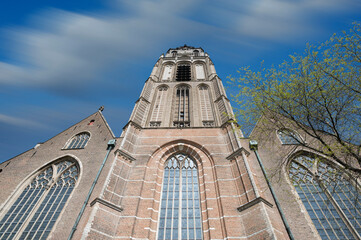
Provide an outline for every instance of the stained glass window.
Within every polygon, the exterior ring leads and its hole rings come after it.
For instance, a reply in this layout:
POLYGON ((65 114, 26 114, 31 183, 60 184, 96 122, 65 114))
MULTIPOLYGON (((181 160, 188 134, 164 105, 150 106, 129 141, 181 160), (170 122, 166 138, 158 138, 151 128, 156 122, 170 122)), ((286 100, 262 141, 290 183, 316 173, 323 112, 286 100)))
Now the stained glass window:
POLYGON ((160 216, 158 232, 158 240, 181 239, 202 239, 201 216, 199 190, 197 165, 195 163, 191 158, 183 154, 176 154, 166 161, 164 170, 164 174, 160 212, 160 216))
POLYGON ((289 170, 289 176, 299 195, 303 203, 319 234, 322 239, 356 239, 361 233, 361 214, 360 189, 356 182, 341 170, 337 169, 320 159, 304 155, 301 155, 292 160, 289 170))
POLYGON ((25 188, 9 209, 0 222, 0 239, 4 240, 17 238, 18 239, 46 239, 50 232, 64 206, 77 181, 79 172, 77 165, 71 161, 60 161, 49 166, 44 170, 37 174, 25 188))
POLYGON ((280 141, 281 139, 282 144, 299 144, 303 141, 302 140, 299 135, 295 132, 291 130, 285 129, 281 129, 283 130, 278 130, 277 133, 279 137, 280 141))
POLYGON ((90 137, 90 134, 85 132, 75 135, 69 142, 68 142, 65 148, 66 149, 79 149, 84 148, 88 141, 90 137))

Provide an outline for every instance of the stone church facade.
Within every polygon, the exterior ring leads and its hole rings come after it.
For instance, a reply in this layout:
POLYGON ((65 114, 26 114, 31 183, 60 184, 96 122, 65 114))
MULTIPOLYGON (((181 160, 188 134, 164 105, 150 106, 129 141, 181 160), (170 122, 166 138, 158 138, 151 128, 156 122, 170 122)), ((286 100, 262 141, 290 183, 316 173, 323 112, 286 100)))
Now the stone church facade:
MULTIPOLYGON (((116 138, 107 124, 100 110, 54 137, 26 152, 0 164, 0 183, 2 187, 0 194, 0 239, 215 239, 293 239, 270 191, 255 154, 249 147, 249 142, 235 124, 232 109, 220 79, 210 58, 201 48, 186 46, 170 49, 159 58, 146 82, 129 120, 120 137, 116 138)), ((311 219, 306 217, 306 212, 297 205, 289 206, 286 201, 280 200, 281 206, 287 214, 295 239, 319 238, 311 219), (301 228, 296 221, 303 216, 301 228)), ((262 157, 266 161, 267 153, 261 152, 262 157)), ((269 169, 273 164, 271 160, 266 164, 269 169)), ((278 194, 283 189, 276 188, 278 194)))

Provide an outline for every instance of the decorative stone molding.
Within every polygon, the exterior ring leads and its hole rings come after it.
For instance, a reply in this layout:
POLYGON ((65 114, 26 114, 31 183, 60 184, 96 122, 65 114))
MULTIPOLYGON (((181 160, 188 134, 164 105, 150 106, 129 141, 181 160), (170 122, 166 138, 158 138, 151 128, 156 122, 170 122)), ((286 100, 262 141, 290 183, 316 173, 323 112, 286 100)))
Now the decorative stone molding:
POLYGON ((190 127, 190 122, 188 121, 174 121, 173 123, 173 127, 174 126, 179 128, 190 127))
POLYGON ((119 149, 117 150, 113 153, 117 155, 115 156, 122 156, 128 160, 132 162, 136 160, 136 159, 127 153, 126 153, 123 151, 119 149))
POLYGON ((160 127, 161 123, 160 121, 156 122, 150 122, 150 127, 160 127))
POLYGON ((215 125, 214 121, 203 121, 203 126, 206 127, 214 127, 215 125))

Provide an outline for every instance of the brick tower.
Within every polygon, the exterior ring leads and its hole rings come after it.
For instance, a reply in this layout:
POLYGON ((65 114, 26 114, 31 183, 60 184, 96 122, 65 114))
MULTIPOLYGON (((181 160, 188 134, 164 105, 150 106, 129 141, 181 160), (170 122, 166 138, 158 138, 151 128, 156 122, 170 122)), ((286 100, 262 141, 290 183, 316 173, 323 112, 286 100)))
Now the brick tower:
POLYGON ((159 58, 148 79, 118 142, 114 158, 102 190, 92 202, 87 214, 82 218, 73 239, 289 239, 278 210, 254 156, 248 148, 248 141, 244 139, 242 133, 232 121, 233 113, 221 81, 209 56, 202 48, 186 46, 171 48, 159 58))

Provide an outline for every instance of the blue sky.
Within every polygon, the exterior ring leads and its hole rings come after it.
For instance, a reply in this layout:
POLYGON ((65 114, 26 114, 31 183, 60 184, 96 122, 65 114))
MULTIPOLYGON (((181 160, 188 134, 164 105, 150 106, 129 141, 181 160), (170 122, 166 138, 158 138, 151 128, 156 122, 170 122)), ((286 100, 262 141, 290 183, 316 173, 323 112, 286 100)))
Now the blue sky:
POLYGON ((33 147, 39 142, 43 142, 96 111, 101 105, 105 106, 104 114, 115 135, 119 136, 130 115, 132 109, 153 66, 160 55, 168 50, 185 44, 202 48, 209 53, 214 63, 218 74, 226 85, 228 75, 236 75, 237 68, 250 65, 252 69, 257 69, 263 59, 266 66, 277 65, 294 53, 302 53, 307 43, 317 44, 327 40, 334 33, 349 29, 353 21, 361 21, 361 2, 357 0, 227 0, 220 1, 208 0, 157 0, 153 1, 135 0, 102 1, 98 0, 56 1, 40 0, 34 1, 0 1, 0 163, 33 147))

